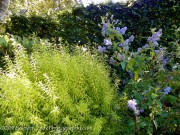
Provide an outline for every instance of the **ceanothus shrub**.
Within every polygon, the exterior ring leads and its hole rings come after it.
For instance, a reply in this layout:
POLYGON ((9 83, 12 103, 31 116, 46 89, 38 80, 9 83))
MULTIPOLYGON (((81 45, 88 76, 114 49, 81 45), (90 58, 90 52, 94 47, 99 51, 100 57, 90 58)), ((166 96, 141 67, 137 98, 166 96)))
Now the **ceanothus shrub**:
MULTIPOLYGON (((103 46, 98 46, 98 51, 106 56, 108 64, 111 65, 112 70, 115 70, 118 77, 120 81, 119 88, 120 98, 122 98, 124 94, 129 96, 129 100, 127 101, 127 105, 129 109, 127 116, 126 123, 129 128, 129 134, 133 133, 138 134, 173 133, 178 133, 178 119, 179 115, 177 109, 178 111, 178 100, 177 91, 179 86, 177 82, 180 78, 178 77, 179 71, 178 69, 179 67, 178 61, 175 60, 174 52, 167 52, 165 47, 162 46, 158 43, 163 33, 162 28, 155 32, 155 29, 152 29, 152 36, 147 37, 147 43, 140 48, 138 48, 136 52, 132 50, 132 43, 135 37, 132 35, 128 38, 124 40, 123 36, 126 32, 128 30, 128 26, 121 27, 116 27, 118 20, 114 20, 112 15, 109 19, 108 15, 107 17, 102 18, 102 29, 101 33, 104 38, 103 46), (125 85, 122 90, 121 85, 125 85)), ((174 47, 176 47, 178 51, 178 43, 175 43, 174 47)), ((121 111, 122 107, 118 109, 121 111)), ((175 53, 178 56, 179 55, 175 53)))

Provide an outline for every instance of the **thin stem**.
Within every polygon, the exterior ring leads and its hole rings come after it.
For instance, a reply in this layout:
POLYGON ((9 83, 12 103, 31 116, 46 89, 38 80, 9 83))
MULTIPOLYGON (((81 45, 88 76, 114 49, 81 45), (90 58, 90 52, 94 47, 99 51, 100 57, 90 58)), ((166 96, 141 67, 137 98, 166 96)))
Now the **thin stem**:
POLYGON ((138 134, 137 121, 138 117, 135 115, 134 119, 135 117, 135 135, 139 135, 138 134))

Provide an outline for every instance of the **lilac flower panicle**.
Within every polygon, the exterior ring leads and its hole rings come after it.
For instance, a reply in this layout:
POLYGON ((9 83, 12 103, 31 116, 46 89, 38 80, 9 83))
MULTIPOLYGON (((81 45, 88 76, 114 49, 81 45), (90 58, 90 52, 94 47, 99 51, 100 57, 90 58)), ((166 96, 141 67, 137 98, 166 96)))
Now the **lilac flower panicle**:
POLYGON ((134 36, 133 35, 129 37, 129 42, 133 42, 134 40, 134 36))
POLYGON ((120 21, 118 19, 117 19, 114 24, 116 24, 120 21))
POLYGON ((166 87, 164 90, 164 94, 168 95, 171 90, 171 88, 170 87, 166 87))
POLYGON ((104 53, 106 51, 106 47, 98 46, 98 50, 100 53, 104 53))
POLYGON ((129 39, 127 39, 124 41, 124 45, 128 45, 129 43, 129 39))
POLYGON ((151 43, 155 46, 158 46, 159 44, 158 45, 156 37, 148 37, 147 41, 150 43, 151 43))
POLYGON ((120 27, 116 27, 115 29, 119 32, 120 32, 120 27))
POLYGON ((128 72, 131 78, 135 77, 134 76, 133 72, 129 70, 128 72))
POLYGON ((159 48, 160 51, 164 51, 164 48, 159 48))
POLYGON ((133 100, 128 100, 128 105, 129 109, 134 110, 132 111, 136 111, 137 108, 136 107, 137 103, 135 99, 131 99, 133 100))
POLYGON ((149 46, 150 45, 146 44, 141 48, 148 48, 149 46))
POLYGON ((169 60, 168 56, 167 58, 163 59, 162 62, 164 66, 169 60))
POLYGON ((161 51, 157 50, 154 50, 155 53, 159 53, 161 51))
POLYGON ((122 47, 123 47, 123 43, 120 43, 119 46, 122 47))
POLYGON ((125 55, 123 54, 119 54, 118 52, 117 57, 117 59, 120 61, 124 61, 125 59, 125 55))
POLYGON ((108 46, 105 48, 110 49, 112 48, 112 46, 108 46))
POLYGON ((153 44, 156 48, 157 47, 159 46, 158 42, 153 42, 153 44))
POLYGON ((140 113, 144 113, 144 110, 142 109, 140 109, 140 113))
POLYGON ((127 29, 127 27, 122 27, 124 28, 121 28, 119 32, 123 35, 124 35, 127 29))
POLYGON ((155 32, 155 34, 157 37, 161 37, 162 35, 162 29, 159 29, 159 31, 155 32))
POLYGON ((102 29, 101 33, 103 37, 104 35, 105 37, 105 33, 107 28, 107 23, 104 23, 102 29))
POLYGON ((125 59, 126 58, 124 54, 122 54, 121 57, 124 62, 125 59))
POLYGON ((138 52, 140 52, 142 49, 143 48, 138 48, 138 52))
POLYGON ((127 27, 119 28, 121 27, 116 27, 115 29, 120 33, 123 35, 124 35, 127 29, 127 27))
POLYGON ((150 44, 151 43, 155 46, 157 47, 159 44, 157 42, 160 38, 162 35, 162 29, 158 29, 160 30, 156 32, 150 37, 149 36, 147 40, 150 44))
POLYGON ((115 65, 115 63, 116 61, 111 57, 109 61, 109 64, 114 65, 115 65))
POLYGON ((111 44, 112 46, 112 41, 108 39, 104 39, 104 45, 110 46, 111 44))
POLYGON ((113 20, 114 16, 115 15, 111 15, 111 18, 109 19, 113 20))

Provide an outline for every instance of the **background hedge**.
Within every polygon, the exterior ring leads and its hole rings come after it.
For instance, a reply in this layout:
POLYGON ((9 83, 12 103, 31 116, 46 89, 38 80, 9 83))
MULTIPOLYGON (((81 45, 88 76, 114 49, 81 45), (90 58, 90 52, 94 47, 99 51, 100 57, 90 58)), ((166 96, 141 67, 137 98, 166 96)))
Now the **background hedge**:
POLYGON ((162 42, 167 46, 167 42, 172 42, 174 38, 174 30, 179 28, 179 24, 180 18, 178 14, 180 11, 179 5, 179 1, 173 0, 141 0, 143 1, 136 2, 130 7, 123 5, 119 3, 113 4, 114 3, 96 5, 92 5, 85 7, 77 7, 72 10, 72 12, 66 11, 63 12, 61 11, 55 13, 55 16, 57 16, 56 20, 51 16, 44 18, 45 17, 35 16, 26 17, 24 16, 11 16, 11 22, 7 23, 6 30, 7 33, 23 36, 31 36, 33 33, 42 38, 46 38, 58 42, 60 37, 62 37, 62 41, 71 44, 77 43, 80 44, 84 44, 91 43, 95 42, 99 44, 102 43, 101 30, 99 26, 97 25, 101 23, 101 16, 105 16, 108 12, 114 15, 114 18, 118 19, 122 21, 122 26, 128 26, 128 32, 127 36, 131 35, 131 34, 135 35, 136 39, 135 41, 136 47, 141 46, 145 43, 147 35, 148 37, 151 33, 150 28, 162 28, 164 33, 162 38, 162 42))

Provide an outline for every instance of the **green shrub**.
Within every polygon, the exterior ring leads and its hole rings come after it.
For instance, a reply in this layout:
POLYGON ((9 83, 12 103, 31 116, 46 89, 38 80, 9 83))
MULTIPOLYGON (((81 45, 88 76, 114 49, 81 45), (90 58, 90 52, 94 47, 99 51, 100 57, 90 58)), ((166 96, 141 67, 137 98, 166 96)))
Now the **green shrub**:
POLYGON ((174 30, 180 27, 179 22, 179 1, 171 0, 140 0, 143 2, 135 2, 131 7, 127 7, 127 5, 123 5, 118 3, 116 4, 108 3, 110 4, 92 5, 85 7, 78 7, 71 10, 73 11, 54 11, 53 14, 47 15, 45 18, 40 16, 31 16, 27 17, 19 16, 11 16, 11 21, 7 23, 6 32, 23 36, 31 36, 33 33, 42 38, 47 38, 53 40, 51 41, 59 42, 59 37, 63 37, 61 41, 66 42, 72 45, 77 43, 82 45, 88 43, 92 46, 93 42, 100 44, 103 42, 103 39, 100 32, 100 27, 97 25, 101 23, 101 16, 105 16, 108 12, 115 16, 115 19, 119 19, 122 23, 119 27, 128 27, 127 36, 133 35, 136 37, 132 47, 136 49, 139 47, 143 46, 146 41, 146 39, 151 33, 150 29, 156 27, 156 29, 163 28, 162 45, 168 47, 170 47, 169 42, 174 41, 175 36, 174 34, 174 30))
POLYGON ((128 38, 129 39, 124 39, 123 37, 128 27, 119 28, 121 27, 116 27, 117 21, 113 20, 113 16, 109 17, 102 18, 103 25, 102 26, 102 35, 104 35, 104 46, 98 46, 98 51, 106 56, 108 62, 111 66, 116 72, 120 81, 119 91, 121 99, 123 97, 123 93, 126 93, 130 100, 128 100, 129 113, 127 113, 127 121, 123 124, 130 128, 128 134, 132 133, 141 135, 148 134, 178 134, 178 126, 180 122, 178 119, 180 116, 178 112, 179 110, 179 94, 178 89, 180 86, 179 65, 179 40, 179 28, 173 33, 176 35, 175 42, 171 43, 172 45, 171 51, 167 52, 167 48, 163 47, 158 43, 162 35, 163 31, 162 29, 152 32, 152 36, 148 36, 147 43, 142 48, 138 48, 137 51, 132 51, 130 47, 134 39, 133 35, 128 38), (121 85, 125 85, 124 89, 122 89, 121 85))
POLYGON ((8 56, 5 57, 6 63, 6 70, 1 70, 0 75, 0 108, 1 106, 0 115, 1 116, 0 123, 0 132, 3 134, 16 134, 20 133, 27 134, 36 134, 51 133, 55 134, 59 133, 68 134, 91 134, 93 135, 102 133, 105 134, 113 134, 118 129, 117 124, 112 120, 117 117, 113 111, 113 107, 116 102, 116 95, 107 73, 107 68, 100 62, 95 59, 95 57, 87 53, 83 53, 78 51, 75 54, 71 55, 62 50, 60 51, 51 47, 45 43, 42 43, 45 45, 36 45, 31 55, 28 55, 22 46, 14 40, 12 44, 14 54, 14 58, 13 62, 8 56))

